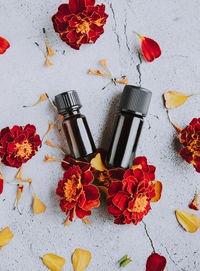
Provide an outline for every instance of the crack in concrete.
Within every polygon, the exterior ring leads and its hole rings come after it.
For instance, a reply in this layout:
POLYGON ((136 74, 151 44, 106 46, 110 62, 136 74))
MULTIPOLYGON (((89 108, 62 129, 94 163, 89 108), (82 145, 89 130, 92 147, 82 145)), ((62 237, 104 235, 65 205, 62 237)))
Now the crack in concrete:
POLYGON ((145 232, 149 240, 154 253, 155 253, 155 248, 153 244, 153 241, 150 236, 147 229, 146 223, 143 221, 142 222, 144 226, 145 232))
POLYGON ((127 28, 127 18, 125 17, 124 29, 124 33, 126 42, 126 46, 128 50, 130 55, 131 55, 131 51, 128 43, 127 28))
MULTIPOLYGON (((168 255, 170 260, 174 263, 175 266, 178 266, 178 264, 174 261, 169 252, 167 248, 165 246, 165 249, 168 255)), ((181 271, 187 271, 185 269, 181 268, 181 271)))
POLYGON ((115 15, 115 12, 113 8, 112 3, 110 3, 110 7, 112 14, 114 22, 114 27, 113 32, 115 33, 118 45, 118 46, 120 50, 121 44, 120 46, 120 41, 119 36, 117 32, 117 23, 115 15))
POLYGON ((139 79, 139 83, 138 81, 139 86, 141 86, 142 76, 141 71, 141 67, 142 61, 140 52, 138 52, 139 63, 136 65, 136 70, 137 68, 139 79))

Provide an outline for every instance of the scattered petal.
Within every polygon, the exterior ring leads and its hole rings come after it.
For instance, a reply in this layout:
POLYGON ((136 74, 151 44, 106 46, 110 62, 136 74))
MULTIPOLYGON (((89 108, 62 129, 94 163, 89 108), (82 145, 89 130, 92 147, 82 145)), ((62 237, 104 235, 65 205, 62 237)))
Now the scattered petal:
POLYGON ((34 214, 39 214, 46 211, 46 207, 37 197, 35 193, 34 194, 33 209, 34 214))
POLYGON ((168 118, 170 122, 174 127, 177 131, 178 135, 179 134, 181 133, 183 129, 179 127, 171 121, 171 119, 169 115, 168 110, 167 111, 168 118))
POLYGON ((135 32, 140 39, 141 41, 142 53, 144 57, 148 62, 152 62, 155 59, 161 56, 161 50, 157 42, 152 39, 151 39, 147 37, 142 36, 139 34, 135 32))
POLYGON ((9 42, 4 38, 2 37, 0 37, 0 54, 4 54, 6 51, 10 46, 9 42))
POLYGON ((90 223, 90 221, 84 218, 82 218, 82 219, 86 225, 89 225, 90 223))
POLYGON ((0 171, 0 194, 4 193, 3 192, 3 190, 4 182, 2 173, 0 171))
POLYGON ((165 269, 166 265, 167 262, 165 257, 160 255, 156 253, 154 253, 150 255, 147 260, 146 265, 146 271, 163 271, 165 269))
POLYGON ((43 261, 43 262, 50 270, 55 271, 61 271, 66 261, 65 259, 61 257, 54 254, 53 254, 49 253, 51 254, 46 254, 42 257, 41 257, 43 261))
POLYGON ((104 165, 101 158, 101 154, 99 153, 97 153, 95 157, 90 161, 92 162, 90 162, 92 167, 93 167, 97 170, 102 171, 106 171, 107 169, 104 165))
POLYGON ((49 162, 53 161, 62 162, 68 164, 70 164, 68 162, 61 159, 59 159, 51 157, 47 154, 45 157, 45 162, 49 162))
POLYGON ((84 271, 88 266, 91 260, 91 253, 88 251, 87 251, 79 248, 75 250, 72 256, 72 262, 74 270, 75 271, 84 271))
POLYGON ((45 62, 46 67, 49 67, 53 65, 53 64, 49 59, 47 55, 45 55, 46 59, 46 64, 45 62))
POLYGON ((128 255, 125 255, 123 258, 118 261, 118 262, 120 266, 120 267, 124 267, 132 261, 129 257, 128 259, 128 255))
POLYGON ((56 123, 52 123, 48 125, 50 126, 49 127, 47 131, 44 135, 42 141, 46 135, 51 131, 55 124, 56 123))
POLYGON ((200 226, 200 220, 196 215, 189 213, 185 211, 179 210, 175 210, 176 214, 176 217, 181 226, 188 232, 189 232, 193 233, 197 231, 200 226))
POLYGON ((51 56, 55 55, 55 53, 50 47, 47 41, 46 32, 45 28, 43 28, 43 32, 46 46, 47 51, 47 55, 51 57, 51 56))
POLYGON ((35 106, 42 102, 43 101, 48 99, 46 93, 43 93, 40 98, 37 102, 31 105, 25 106, 22 107, 30 107, 35 106))
POLYGON ((155 181, 157 180, 151 182, 154 184, 155 184, 155 193, 156 193, 155 197, 151 199, 151 202, 156 202, 160 200, 162 192, 162 183, 159 181, 155 181))
POLYGON ((52 144, 52 142, 48 140, 45 142, 45 144, 54 148, 56 148, 60 150, 61 152, 65 154, 65 153, 59 146, 52 144))
POLYGON ((128 84, 127 78, 125 77, 121 80, 116 80, 114 81, 115 83, 128 84))
POLYGON ((19 184, 18 186, 18 190, 16 202, 16 206, 18 206, 20 198, 21 198, 21 194, 23 193, 23 188, 24 188, 23 184, 19 184))
POLYGON ((4 246, 8 244, 13 237, 14 236, 11 232, 9 228, 10 227, 8 227, 4 228, 4 229, 0 231, 0 249, 4 246))
POLYGON ((69 215, 68 217, 64 223, 64 226, 69 226, 69 215))
POLYGON ((14 177, 17 179, 21 180, 22 179, 22 175, 23 165, 22 165, 19 170, 16 176, 14 177))
POLYGON ((99 60, 101 61, 99 62, 102 66, 106 68, 109 73, 111 74, 111 72, 108 67, 107 64, 107 63, 106 59, 101 59, 103 60, 99 60))
POLYGON ((193 96, 193 94, 189 95, 185 95, 184 93, 173 91, 169 91, 165 93, 164 92, 164 97, 165 105, 167 109, 173 109, 178 107, 184 104, 189 97, 193 96))
POLYGON ((196 195, 196 196, 192 203, 189 205, 189 208, 196 210, 199 210, 198 204, 198 200, 200 192, 196 195))

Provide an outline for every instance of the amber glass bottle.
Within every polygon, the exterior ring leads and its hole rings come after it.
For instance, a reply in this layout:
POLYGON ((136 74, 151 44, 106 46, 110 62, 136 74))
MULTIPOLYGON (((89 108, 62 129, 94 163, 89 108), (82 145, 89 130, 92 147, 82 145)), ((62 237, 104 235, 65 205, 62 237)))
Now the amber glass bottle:
POLYGON ((58 113, 63 116, 63 127, 67 142, 71 152, 71 155, 75 158, 89 158, 96 150, 96 149, 89 127, 85 116, 81 114, 79 110, 82 106, 79 99, 78 95, 76 91, 72 90, 72 91, 65 92, 60 94, 55 97, 55 103, 58 109, 58 113))
POLYGON ((127 168, 131 166, 135 155, 143 124, 144 117, 147 115, 152 93, 149 91, 140 87, 126 85, 121 96, 118 114, 116 118, 113 132, 110 144, 108 151, 107 161, 109 166, 114 167, 120 167, 127 168))

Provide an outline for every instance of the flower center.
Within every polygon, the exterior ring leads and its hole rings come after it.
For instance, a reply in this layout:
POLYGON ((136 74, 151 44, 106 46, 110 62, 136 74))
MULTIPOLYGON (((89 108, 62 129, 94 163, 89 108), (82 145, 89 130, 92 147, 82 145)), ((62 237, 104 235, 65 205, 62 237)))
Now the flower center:
POLYGON ((133 208, 129 211, 134 212, 135 212, 139 213, 144 211, 148 203, 147 198, 147 196, 143 196, 145 197, 137 197, 134 204, 133 208))
POLYGON ((76 29, 76 31, 77 33, 86 34, 88 33, 90 29, 90 25, 89 22, 85 21, 83 21, 83 23, 79 25, 76 29))
POLYGON ((63 189, 65 198, 67 201, 72 202, 74 198, 77 194, 77 189, 78 189, 82 187, 81 181, 81 177, 79 177, 78 181, 77 178, 74 174, 71 179, 67 179, 67 181, 64 185, 63 189))
POLYGON ((32 152, 32 145, 27 141, 29 140, 25 140, 21 143, 16 143, 15 148, 16 153, 15 157, 20 157, 26 159, 28 159, 30 156, 32 152))

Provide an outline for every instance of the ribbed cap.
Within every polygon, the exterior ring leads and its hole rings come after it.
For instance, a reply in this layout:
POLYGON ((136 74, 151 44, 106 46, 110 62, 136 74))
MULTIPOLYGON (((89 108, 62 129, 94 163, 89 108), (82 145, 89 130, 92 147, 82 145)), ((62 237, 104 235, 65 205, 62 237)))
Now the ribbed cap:
POLYGON ((130 85, 126 85, 121 96, 120 101, 119 110, 131 111, 133 112, 143 114, 141 115, 146 116, 147 114, 151 99, 152 93, 152 92, 143 88, 135 86, 130 85))
POLYGON ((58 111, 59 114, 62 114, 68 111, 81 108, 82 106, 79 99, 77 92, 75 90, 71 90, 71 91, 64 92, 60 94, 55 96, 55 101, 58 111))

